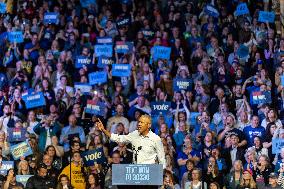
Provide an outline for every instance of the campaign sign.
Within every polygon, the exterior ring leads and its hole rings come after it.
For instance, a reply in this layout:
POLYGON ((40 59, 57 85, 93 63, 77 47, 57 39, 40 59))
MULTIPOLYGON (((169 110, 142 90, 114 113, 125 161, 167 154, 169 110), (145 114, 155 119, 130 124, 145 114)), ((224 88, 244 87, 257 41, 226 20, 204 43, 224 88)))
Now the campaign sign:
POLYGON ((129 77, 131 75, 131 71, 130 64, 113 64, 112 67, 112 76, 121 77, 129 77))
POLYGON ((92 61, 89 57, 83 56, 78 56, 76 60, 75 67, 78 68, 82 68, 84 64, 86 66, 92 63, 92 61))
POLYGON ((167 114, 171 106, 171 102, 164 102, 160 101, 162 102, 151 102, 151 114, 156 115, 163 114, 167 114))
POLYGON ((248 57, 249 53, 249 48, 246 46, 242 44, 241 44, 237 50, 237 55, 238 55, 240 59, 248 57))
POLYGON ((190 112, 190 124, 194 126, 197 125, 198 121, 197 123, 197 117, 201 114, 198 112, 190 112))
POLYGON ((77 82, 75 83, 74 84, 74 88, 77 90, 79 90, 83 93, 88 93, 92 90, 92 86, 87 83, 81 83, 77 82))
POLYGON ((205 6, 204 10, 206 14, 208 14, 210 16, 215 17, 219 17, 219 13, 218 10, 214 7, 210 5, 206 5, 208 6, 205 6))
POLYGON ((268 22, 270 23, 274 23, 275 17, 275 13, 273 12, 263 11, 259 11, 259 15, 258 20, 260 22, 264 22, 264 23, 268 22))
POLYGON ((8 170, 14 168, 14 161, 2 161, 0 165, 0 174, 5 175, 7 174, 8 170))
POLYGON ((154 185, 158 186, 163 184, 163 168, 161 164, 113 164, 112 167, 112 184, 115 185, 154 185))
POLYGON ((99 68, 103 68, 107 65, 110 65, 114 63, 114 60, 113 62, 112 58, 101 56, 98 58, 98 62, 97 67, 99 68))
POLYGON ((16 175, 16 181, 23 184, 24 186, 25 187, 28 180, 31 176, 34 176, 32 175, 16 175))
POLYGON ((249 10, 246 3, 240 3, 237 7, 235 13, 236 16, 240 16, 245 14, 249 14, 249 10))
POLYGON ((257 104, 255 105, 262 104, 271 103, 272 99, 271 98, 271 92, 269 91, 261 92, 263 91, 255 91, 257 92, 253 92, 252 95, 252 104, 257 104))
POLYGON ((191 91, 192 89, 193 83, 192 79, 174 79, 173 83, 173 87, 174 91, 178 92, 179 91, 183 90, 187 91, 191 91))
POLYGON ((152 53, 152 55, 155 61, 159 59, 165 59, 169 60, 170 59, 171 49, 170 47, 158 46, 154 46, 151 51, 152 53))
POLYGON ((125 26, 125 25, 129 25, 130 23, 130 18, 124 18, 117 20, 117 22, 116 22, 118 27, 125 26))
POLYGON ((10 149, 12 155, 14 159, 15 160, 21 159, 19 158, 23 156, 25 157, 29 155, 33 154, 33 152, 28 142, 26 141, 24 142, 22 142, 18 144, 11 146, 10 149))
POLYGON ((111 37, 97 37, 97 39, 96 39, 98 44, 112 44, 113 42, 113 41, 111 37))
POLYGON ((107 82, 107 73, 103 71, 99 72, 94 72, 89 74, 88 76, 89 80, 89 84, 91 85, 100 84, 107 82))
POLYGON ((23 35, 22 31, 16 31, 12 32, 8 32, 8 38, 9 42, 14 43, 14 42, 18 43, 22 43, 24 41, 23 36, 23 35))
POLYGON ((116 44, 116 52, 119 53, 123 54, 130 53, 132 52, 133 48, 133 42, 127 42, 121 41, 117 41, 116 44))
POLYGON ((92 4, 93 6, 96 5, 96 0, 80 0, 81 5, 83 8, 87 8, 91 6, 92 4))
POLYGON ((42 92, 37 92, 39 93, 25 95, 23 98, 24 102, 25 100, 26 108, 29 109, 34 108, 42 106, 45 106, 46 104, 44 96, 42 92))
POLYGON ((88 166, 92 166, 96 163, 95 162, 98 164, 101 164, 106 163, 106 159, 104 155, 103 149, 101 148, 99 149, 92 150, 82 153, 82 154, 84 162, 84 165, 88 166))
POLYGON ((147 38, 149 38, 153 37, 155 33, 152 31, 148 29, 143 29, 142 31, 143 35, 147 38))
POLYGON ((275 139, 272 139, 272 154, 279 154, 281 150, 282 147, 284 147, 284 139, 277 138, 273 138, 275 139))
POLYGON ((105 112, 105 104, 102 102, 96 102, 92 100, 87 100, 87 105, 85 111, 87 113, 103 116, 104 116, 105 112))
POLYGON ((283 86, 284 88, 284 75, 283 75, 279 78, 281 78, 281 86, 283 86))
POLYGON ((112 57, 113 51, 112 45, 108 45, 102 44, 104 45, 98 44, 100 45, 95 45, 95 53, 96 57, 104 56, 108 57, 112 57))
POLYGON ((1 14, 5 14, 6 12, 6 4, 2 2, 0 2, 0 12, 1 14))
POLYGON ((48 12, 44 14, 44 24, 58 24, 59 22, 59 14, 55 12, 48 12))
POLYGON ((8 142, 17 142, 21 141, 21 142, 26 140, 25 133, 26 135, 27 129, 25 128, 7 128, 8 136, 8 142))

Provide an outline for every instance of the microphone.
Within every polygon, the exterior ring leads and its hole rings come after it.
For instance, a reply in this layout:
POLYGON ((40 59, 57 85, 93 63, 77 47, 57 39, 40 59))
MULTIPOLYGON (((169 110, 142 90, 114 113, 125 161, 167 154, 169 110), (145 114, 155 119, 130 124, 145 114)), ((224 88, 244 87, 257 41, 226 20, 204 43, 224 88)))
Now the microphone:
POLYGON ((137 156, 139 151, 142 150, 142 146, 139 146, 136 151, 135 147, 134 146, 132 150, 135 152, 134 154, 135 162, 136 164, 137 162, 137 156))

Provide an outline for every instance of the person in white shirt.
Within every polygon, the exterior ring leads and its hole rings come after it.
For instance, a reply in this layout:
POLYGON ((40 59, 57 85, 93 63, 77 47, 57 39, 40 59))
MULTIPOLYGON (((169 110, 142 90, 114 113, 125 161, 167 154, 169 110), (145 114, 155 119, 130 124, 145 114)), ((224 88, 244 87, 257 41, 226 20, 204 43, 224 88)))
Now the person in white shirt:
POLYGON ((60 88, 61 89, 64 91, 64 97, 66 97, 66 95, 70 95, 68 96, 73 97, 74 95, 74 89, 73 87, 67 86, 67 83, 68 79, 66 75, 62 75, 60 78, 60 84, 58 85, 57 86, 54 90, 55 94, 57 94, 57 92, 60 88))
POLYGON ((150 130, 151 126, 151 119, 149 115, 142 115, 139 119, 137 128, 138 129, 126 135, 120 135, 111 133, 105 129, 101 121, 99 120, 97 124, 98 129, 104 133, 105 135, 109 137, 111 141, 114 141, 118 143, 131 143, 134 154, 133 155, 133 162, 137 164, 155 164, 157 163, 162 164, 164 169, 166 168, 165 154, 161 138, 150 130))
POLYGON ((7 128, 10 127, 14 127, 15 122, 20 119, 16 116, 12 115, 11 106, 10 104, 5 104, 3 110, 4 115, 0 117, 0 131, 4 131, 7 136, 8 132, 7 134, 7 128))

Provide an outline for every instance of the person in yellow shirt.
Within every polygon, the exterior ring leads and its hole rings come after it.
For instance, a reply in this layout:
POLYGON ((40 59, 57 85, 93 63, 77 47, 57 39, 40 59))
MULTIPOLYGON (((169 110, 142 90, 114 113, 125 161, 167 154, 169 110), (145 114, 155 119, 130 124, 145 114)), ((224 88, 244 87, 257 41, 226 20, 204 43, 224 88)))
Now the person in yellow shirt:
POLYGON ((81 156, 79 152, 74 152, 72 156, 72 160, 70 164, 63 169, 59 176, 60 178, 60 175, 64 174, 68 176, 69 180, 71 180, 71 184, 74 188, 75 189, 84 189, 86 186, 86 184, 84 176, 84 167, 82 167, 82 160, 81 156), (70 169, 71 166, 71 171, 70 169))

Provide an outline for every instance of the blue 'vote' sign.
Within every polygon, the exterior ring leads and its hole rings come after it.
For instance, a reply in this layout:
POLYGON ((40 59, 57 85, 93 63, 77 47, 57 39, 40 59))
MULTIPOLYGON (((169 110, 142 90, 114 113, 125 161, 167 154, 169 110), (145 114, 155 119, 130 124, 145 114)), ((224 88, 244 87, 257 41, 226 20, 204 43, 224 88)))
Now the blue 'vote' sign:
POLYGON ((107 73, 102 71, 100 72, 94 72, 89 74, 88 76, 89 80, 89 84, 92 85, 101 84, 107 82, 107 73))
POLYGON ((270 23, 274 23, 275 17, 275 13, 273 12, 263 11, 259 11, 259 15, 258 20, 260 22, 264 22, 264 23, 268 22, 270 23))
POLYGON ((101 164, 106 163, 106 159, 103 151, 101 147, 100 149, 91 150, 83 153, 82 155, 84 160, 84 162, 86 166, 92 166, 96 163, 95 162, 98 164, 101 164))
POLYGON ((168 60, 170 59, 171 49, 170 47, 159 46, 155 46, 151 49, 153 58, 155 61, 159 59, 164 59, 168 60))
POLYGON ((14 42, 17 43, 22 43, 24 41, 23 36, 23 35, 22 31, 16 31, 12 32, 8 32, 8 38, 9 42, 14 43, 14 42))
POLYGON ((113 51, 112 45, 98 44, 96 45, 95 46, 95 53, 96 57, 104 56, 108 57, 112 57, 113 51))
POLYGON ((249 10, 246 3, 240 3, 237 7, 235 13, 236 16, 241 16, 242 15, 249 14, 249 10))
POLYGON ((155 115, 162 114, 167 114, 171 106, 171 102, 165 102, 161 101, 159 102, 151 102, 151 114, 155 115))

